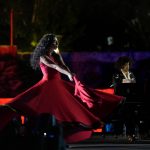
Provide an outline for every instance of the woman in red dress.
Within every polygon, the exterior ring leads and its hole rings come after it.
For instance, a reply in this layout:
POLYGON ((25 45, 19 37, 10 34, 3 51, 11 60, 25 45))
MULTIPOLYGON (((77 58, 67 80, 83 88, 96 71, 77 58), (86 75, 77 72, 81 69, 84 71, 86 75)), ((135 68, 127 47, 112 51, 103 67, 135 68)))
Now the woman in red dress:
POLYGON ((67 143, 80 141, 90 137, 92 133, 92 129, 97 128, 101 126, 101 121, 117 107, 122 101, 124 97, 109 94, 90 88, 84 86, 71 72, 65 64, 59 51, 58 46, 58 40, 54 34, 45 34, 41 39, 38 44, 33 53, 31 59, 31 66, 35 69, 40 68, 43 74, 43 78, 37 83, 33 86, 24 92, 18 95, 10 102, 6 105, 4 105, 9 107, 0 107, 0 128, 4 127, 14 116, 19 115, 36 116, 44 113, 54 115, 58 122, 63 124, 69 124, 73 126, 69 130, 69 126, 64 126, 65 139, 67 143), (70 81, 68 81, 61 79, 61 73, 67 75, 70 81))

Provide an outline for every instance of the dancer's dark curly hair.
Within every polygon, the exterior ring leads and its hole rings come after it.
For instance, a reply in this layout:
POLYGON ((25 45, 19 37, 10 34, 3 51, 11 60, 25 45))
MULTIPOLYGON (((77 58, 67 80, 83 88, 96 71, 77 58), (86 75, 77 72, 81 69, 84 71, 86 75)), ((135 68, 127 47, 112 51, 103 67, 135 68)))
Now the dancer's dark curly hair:
POLYGON ((39 62, 40 56, 46 55, 49 51, 50 46, 51 47, 55 40, 56 36, 53 34, 45 34, 40 40, 38 44, 31 55, 30 61, 31 65, 32 68, 36 70, 37 69, 39 69, 39 62))

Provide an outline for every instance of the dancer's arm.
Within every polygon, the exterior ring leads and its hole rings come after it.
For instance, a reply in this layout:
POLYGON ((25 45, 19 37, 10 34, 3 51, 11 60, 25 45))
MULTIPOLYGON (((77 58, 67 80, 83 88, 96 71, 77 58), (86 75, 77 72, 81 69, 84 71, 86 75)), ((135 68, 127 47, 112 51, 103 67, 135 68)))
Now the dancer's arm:
POLYGON ((49 67, 50 67, 58 71, 63 74, 67 75, 70 81, 73 81, 72 75, 68 70, 64 69, 56 64, 53 63, 48 59, 44 56, 43 56, 41 57, 40 58, 40 62, 42 62, 43 63, 49 67))
POLYGON ((65 69, 69 71, 70 73, 71 71, 70 70, 65 63, 60 52, 58 48, 53 51, 53 55, 55 55, 55 57, 54 57, 56 62, 60 65, 58 66, 60 66, 65 69))

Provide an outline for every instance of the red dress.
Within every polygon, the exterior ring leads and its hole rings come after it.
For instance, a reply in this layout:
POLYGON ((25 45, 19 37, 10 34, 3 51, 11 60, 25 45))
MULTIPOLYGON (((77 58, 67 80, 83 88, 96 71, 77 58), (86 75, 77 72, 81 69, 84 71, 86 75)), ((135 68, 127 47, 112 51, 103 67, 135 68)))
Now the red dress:
MULTIPOLYGON (((69 82, 61 79, 61 74, 57 71, 47 66, 40 62, 40 66, 43 74, 43 78, 36 84, 24 92, 15 97, 8 105, 12 108, 16 109, 17 111, 21 112, 25 115, 34 116, 44 113, 49 113, 55 116, 56 119, 60 122, 67 122, 69 123, 76 122, 92 128, 96 124, 100 124, 100 120, 113 111, 118 104, 122 101, 123 97, 109 94, 93 89, 87 88, 82 84, 78 80, 75 76, 74 78, 75 82, 69 82)), ((68 143, 83 140, 90 137, 92 130, 75 129, 74 131, 69 129, 67 130, 65 127, 65 138, 68 143)), ((0 107, 0 129, 7 124, 17 113, 11 109, 0 107)))

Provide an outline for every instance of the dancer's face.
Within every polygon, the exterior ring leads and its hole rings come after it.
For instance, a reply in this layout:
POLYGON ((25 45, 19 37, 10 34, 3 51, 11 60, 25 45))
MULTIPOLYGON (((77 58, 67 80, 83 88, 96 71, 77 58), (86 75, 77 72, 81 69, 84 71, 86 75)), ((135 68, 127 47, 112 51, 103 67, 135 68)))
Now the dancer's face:
POLYGON ((55 36, 55 38, 52 44, 53 48, 56 49, 58 48, 58 40, 55 36))
POLYGON ((57 49, 58 47, 58 39, 55 37, 53 42, 50 47, 50 53, 57 49))

